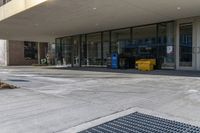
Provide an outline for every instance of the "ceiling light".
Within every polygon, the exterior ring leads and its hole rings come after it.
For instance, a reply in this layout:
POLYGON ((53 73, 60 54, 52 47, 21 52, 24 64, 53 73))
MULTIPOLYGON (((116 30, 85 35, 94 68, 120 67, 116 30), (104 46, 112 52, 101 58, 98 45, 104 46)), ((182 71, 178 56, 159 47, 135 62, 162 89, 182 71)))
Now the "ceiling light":
POLYGON ((98 8, 94 7, 93 10, 96 10, 98 8))
POLYGON ((181 9, 180 5, 178 8, 177 6, 177 10, 181 10, 181 9))

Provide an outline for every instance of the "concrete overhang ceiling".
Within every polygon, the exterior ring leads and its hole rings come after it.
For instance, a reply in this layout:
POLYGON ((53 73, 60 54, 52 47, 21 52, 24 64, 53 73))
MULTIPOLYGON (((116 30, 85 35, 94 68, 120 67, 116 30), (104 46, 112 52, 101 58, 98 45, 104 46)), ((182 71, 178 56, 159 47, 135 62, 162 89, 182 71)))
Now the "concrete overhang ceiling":
POLYGON ((173 20, 181 18, 191 17, 196 16, 200 16, 200 0, 49 0, 45 2, 10 17, 0 22, 0 38, 4 39, 17 40, 24 40, 47 41, 53 41, 57 37, 79 34, 106 30, 111 29, 127 27, 153 23, 173 20))

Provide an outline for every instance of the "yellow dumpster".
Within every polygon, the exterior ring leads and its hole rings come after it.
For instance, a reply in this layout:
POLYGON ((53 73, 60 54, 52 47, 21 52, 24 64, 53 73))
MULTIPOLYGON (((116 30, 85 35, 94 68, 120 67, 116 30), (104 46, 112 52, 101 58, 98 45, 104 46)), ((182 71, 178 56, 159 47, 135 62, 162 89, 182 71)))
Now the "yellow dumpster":
POLYGON ((154 59, 142 59, 137 61, 136 62, 136 69, 140 70, 141 71, 150 71, 154 70, 154 66, 156 65, 156 60, 154 59))

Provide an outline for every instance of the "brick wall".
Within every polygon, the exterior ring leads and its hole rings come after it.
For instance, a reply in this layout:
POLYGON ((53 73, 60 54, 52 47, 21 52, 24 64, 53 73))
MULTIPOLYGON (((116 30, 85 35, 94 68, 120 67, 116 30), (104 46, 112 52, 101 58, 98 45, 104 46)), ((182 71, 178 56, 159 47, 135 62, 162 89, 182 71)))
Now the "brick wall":
MULTIPOLYGON (((25 59, 24 56, 24 42, 22 41, 9 41, 9 62, 8 60, 9 64, 7 65, 29 65, 38 64, 38 59, 30 60, 32 59, 25 59)), ((40 45, 40 47, 41 59, 45 57, 45 50, 47 45, 48 47, 48 45, 44 43, 40 45)))

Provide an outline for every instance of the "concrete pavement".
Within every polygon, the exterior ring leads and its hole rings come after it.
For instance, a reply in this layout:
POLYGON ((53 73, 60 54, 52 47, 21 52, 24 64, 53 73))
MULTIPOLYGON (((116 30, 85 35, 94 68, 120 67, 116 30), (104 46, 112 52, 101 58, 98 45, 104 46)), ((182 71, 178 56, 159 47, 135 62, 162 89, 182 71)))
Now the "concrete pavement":
POLYGON ((30 67, 13 67, 9 68, 0 68, 0 79, 4 81, 20 87, 19 89, 11 90, 0 90, 0 133, 45 133, 62 132, 73 127, 101 118, 107 117, 113 114, 133 108, 135 109, 146 110, 155 114, 162 114, 167 118, 178 120, 195 125, 200 126, 200 77, 191 77, 163 75, 153 75, 120 73, 116 73, 87 71, 65 70, 46 69, 30 67))

